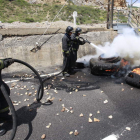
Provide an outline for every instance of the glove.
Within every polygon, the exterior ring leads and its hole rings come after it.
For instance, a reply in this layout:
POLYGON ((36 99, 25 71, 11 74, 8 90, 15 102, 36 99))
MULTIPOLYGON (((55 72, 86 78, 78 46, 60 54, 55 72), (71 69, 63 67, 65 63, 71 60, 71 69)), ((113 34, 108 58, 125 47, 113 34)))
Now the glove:
POLYGON ((68 51, 66 51, 64 52, 65 56, 70 56, 70 52, 68 51))
POLYGON ((4 68, 10 66, 13 62, 14 64, 14 60, 11 58, 5 58, 7 59, 3 59, 4 67, 4 68))

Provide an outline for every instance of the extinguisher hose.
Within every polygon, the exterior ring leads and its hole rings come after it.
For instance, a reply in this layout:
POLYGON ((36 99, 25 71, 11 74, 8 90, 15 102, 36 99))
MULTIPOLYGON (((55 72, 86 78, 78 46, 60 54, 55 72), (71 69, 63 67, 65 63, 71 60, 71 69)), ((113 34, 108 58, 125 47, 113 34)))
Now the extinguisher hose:
POLYGON ((17 128, 17 121, 15 109, 9 96, 5 88, 4 84, 2 84, 1 87, 0 87, 4 97, 5 97, 6 100, 10 108, 12 115, 13 123, 13 127, 11 135, 9 140, 13 140, 15 136, 17 128))
POLYGON ((39 74, 38 73, 32 66, 25 62, 17 59, 13 59, 14 61, 15 62, 20 63, 26 66, 32 70, 37 76, 40 82, 40 86, 39 86, 37 94, 38 93, 40 93, 36 95, 36 100, 39 102, 42 98, 44 93, 44 89, 42 80, 39 74), (41 88, 41 93, 40 91, 41 88))

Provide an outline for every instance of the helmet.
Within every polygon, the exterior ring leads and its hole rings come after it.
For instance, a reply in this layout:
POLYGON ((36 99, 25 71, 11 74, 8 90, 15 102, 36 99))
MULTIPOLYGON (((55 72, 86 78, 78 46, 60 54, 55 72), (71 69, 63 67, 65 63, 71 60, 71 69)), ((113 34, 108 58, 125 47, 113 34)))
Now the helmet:
POLYGON ((82 29, 78 27, 77 29, 76 27, 75 33, 77 34, 82 32, 82 29))
POLYGON ((73 31, 73 27, 69 26, 66 28, 66 33, 69 33, 73 31))

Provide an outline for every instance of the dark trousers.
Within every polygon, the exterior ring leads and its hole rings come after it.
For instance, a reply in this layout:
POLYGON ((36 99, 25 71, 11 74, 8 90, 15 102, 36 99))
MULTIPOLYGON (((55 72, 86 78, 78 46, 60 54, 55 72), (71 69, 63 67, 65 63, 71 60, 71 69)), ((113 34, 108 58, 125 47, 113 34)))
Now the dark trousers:
POLYGON ((69 72, 71 70, 72 66, 72 53, 69 54, 69 56, 64 53, 63 54, 63 71, 65 72, 69 72))
POLYGON ((72 67, 75 67, 77 59, 77 51, 72 51, 72 60, 73 58, 72 63, 72 67))
MULTIPOLYGON (((2 110, 9 107, 9 106, 5 98, 4 97, 2 92, 0 88, 0 111, 2 110)), ((7 84, 2 81, 0 81, 0 85, 3 84, 4 84, 4 86, 9 96, 10 96, 10 90, 7 84)), ((8 115, 9 111, 9 109, 5 111, 1 113, 1 111, 0 114, 0 119, 1 119, 8 115)))

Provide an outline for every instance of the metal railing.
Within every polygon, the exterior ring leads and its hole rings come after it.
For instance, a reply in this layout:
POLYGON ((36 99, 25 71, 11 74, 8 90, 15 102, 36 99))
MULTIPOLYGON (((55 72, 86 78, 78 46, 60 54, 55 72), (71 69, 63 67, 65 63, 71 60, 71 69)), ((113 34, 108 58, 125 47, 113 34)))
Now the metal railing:
POLYGON ((140 23, 138 19, 136 17, 131 11, 125 10, 117 10, 117 21, 116 19, 117 23, 126 23, 133 27, 134 28, 139 28, 140 27, 140 23), (124 11, 127 13, 125 14, 121 13, 124 11), (121 18, 124 17, 124 19, 121 18))
POLYGON ((122 12, 125 12, 123 11, 127 12, 127 10, 117 10, 117 23, 126 23, 128 18, 128 15, 123 14, 122 12), (125 19, 122 19, 123 18, 125 19))
MULTIPOLYGON (((113 25, 115 25, 117 30, 118 29, 119 29, 121 25, 122 27, 123 23, 125 27, 126 26, 133 28, 136 34, 139 35, 140 35, 140 22, 137 18, 135 14, 134 16, 134 12, 133 14, 130 10, 126 10, 122 9, 123 10, 117 10, 116 15, 116 22, 115 24, 113 19, 113 25), (122 12, 125 11, 125 13, 122 12)), ((114 15, 115 17, 115 14, 114 15)))
POLYGON ((129 24, 134 28, 139 28, 140 24, 140 23, 134 14, 130 11, 129 10, 128 19, 128 24, 129 24))

